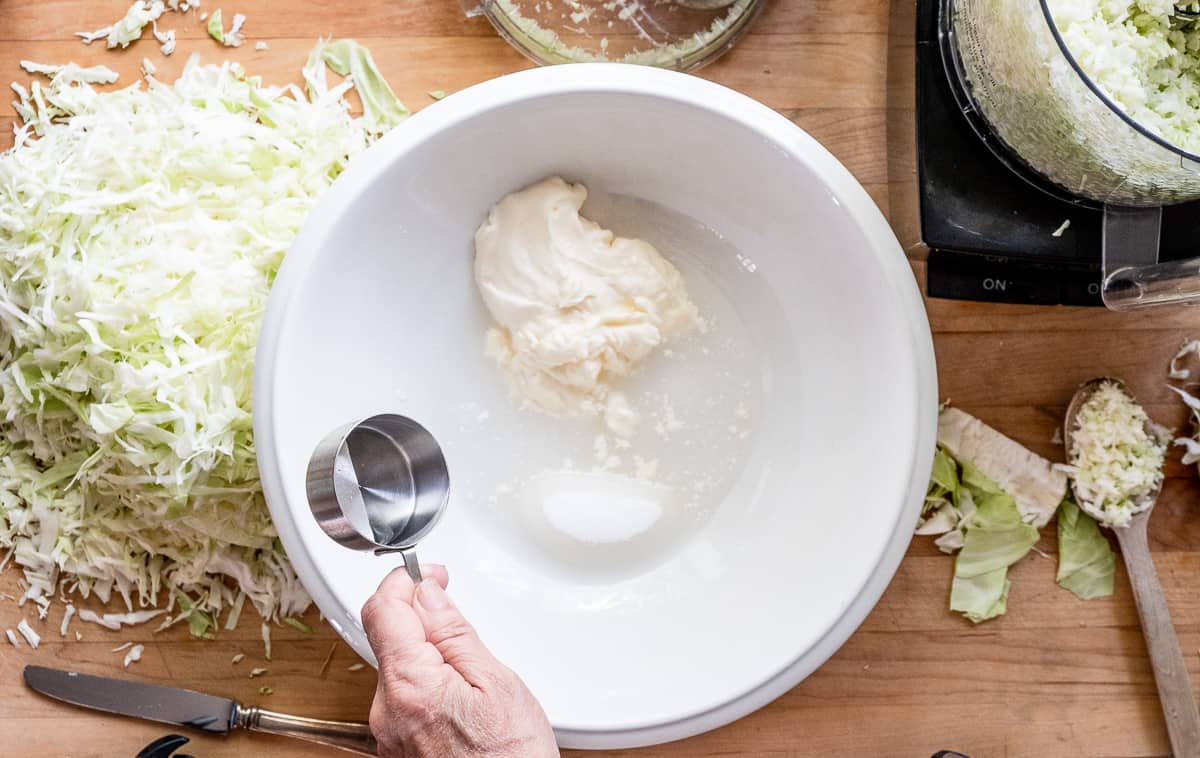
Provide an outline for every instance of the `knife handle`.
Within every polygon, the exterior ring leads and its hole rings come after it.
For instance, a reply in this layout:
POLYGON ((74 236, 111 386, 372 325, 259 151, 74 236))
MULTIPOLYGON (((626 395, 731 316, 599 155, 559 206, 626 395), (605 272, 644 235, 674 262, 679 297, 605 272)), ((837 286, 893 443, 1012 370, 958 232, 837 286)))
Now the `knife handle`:
POLYGON ((235 725, 249 730, 292 737, 362 755, 377 756, 377 745, 367 723, 326 720, 284 714, 254 707, 239 706, 235 718, 235 725))

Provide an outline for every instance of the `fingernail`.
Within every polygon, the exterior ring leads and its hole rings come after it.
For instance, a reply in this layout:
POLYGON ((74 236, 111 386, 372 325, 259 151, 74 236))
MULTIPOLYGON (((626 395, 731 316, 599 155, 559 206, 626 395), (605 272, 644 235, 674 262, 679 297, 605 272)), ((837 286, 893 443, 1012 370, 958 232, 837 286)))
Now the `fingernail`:
POLYGON ((426 579, 420 585, 418 591, 418 600, 421 605, 428 610, 440 610, 449 606, 450 602, 445 590, 433 579, 426 579))

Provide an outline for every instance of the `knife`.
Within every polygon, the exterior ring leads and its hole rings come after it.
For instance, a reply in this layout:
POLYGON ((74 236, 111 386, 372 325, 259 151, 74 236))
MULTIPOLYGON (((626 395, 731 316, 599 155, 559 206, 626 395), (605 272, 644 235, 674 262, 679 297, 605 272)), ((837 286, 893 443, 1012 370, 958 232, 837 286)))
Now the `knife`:
POLYGON ((367 723, 324 720, 290 715, 242 705, 233 700, 180 688, 97 676, 30 665, 24 668, 24 680, 29 687, 46 696, 81 707, 222 734, 241 728, 249 730, 292 737, 362 755, 377 756, 377 745, 367 723))

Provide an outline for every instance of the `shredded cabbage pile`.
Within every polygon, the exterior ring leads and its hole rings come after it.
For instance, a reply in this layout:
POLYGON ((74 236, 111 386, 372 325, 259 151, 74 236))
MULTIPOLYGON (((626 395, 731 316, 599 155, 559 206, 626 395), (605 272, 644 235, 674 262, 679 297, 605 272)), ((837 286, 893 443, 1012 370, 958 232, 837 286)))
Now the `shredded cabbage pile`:
POLYGON ((936 453, 924 510, 926 520, 917 528, 917 534, 945 533, 936 542, 943 552, 957 552, 949 606, 976 624, 1004 614, 1011 583, 1007 576, 1007 569, 1024 557, 1038 541, 1039 533, 1037 528, 1023 521, 1014 499, 968 461, 957 461, 940 446, 936 453))
POLYGON ((48 86, 18 87, 16 146, 0 155, 0 543, 24 573, 24 602, 35 602, 43 619, 55 594, 121 598, 126 608, 175 608, 167 623, 186 619, 194 634, 209 636, 220 612, 228 608, 230 629, 247 597, 265 618, 291 616, 311 604, 277 541, 258 481, 251 421, 251 391, 255 346, 267 295, 282 259, 319 194, 381 132, 406 115, 365 51, 350 40, 318 45, 303 73, 309 89, 267 87, 234 64, 205 66, 192 59, 174 85, 155 80, 101 93, 87 83, 115 79, 105 68, 27 66, 52 76, 48 86), (366 116, 353 119, 343 97, 354 80, 326 87, 326 58, 364 78, 366 116))
POLYGON ((1152 506, 1152 494, 1161 483, 1167 440, 1151 422, 1143 409, 1116 382, 1102 382, 1084 404, 1077 414, 1068 456, 1071 465, 1063 468, 1072 476, 1080 506, 1104 525, 1117 527, 1127 526, 1133 515, 1152 506))
POLYGON ((1174 19, 1177 5, 1200 10, 1200 2, 1185 3, 1173 0, 1050 0, 1049 5, 1055 23, 1067 47, 1090 78, 1134 119, 1171 143, 1193 153, 1200 152, 1200 23, 1182 23, 1174 19))
MULTIPOLYGON (((1039 479, 1038 471, 1050 468, 1049 462, 1022 448, 1024 455, 1012 455, 1014 443, 985 425, 987 447, 975 450, 990 467, 985 471, 973 461, 956 457, 946 446, 945 425, 939 423, 939 445, 936 450, 922 516, 915 533, 919 535, 939 535, 935 543, 942 552, 956 554, 949 608, 976 624, 1005 614, 1011 585, 1007 570, 1033 551, 1040 537, 1038 525, 1046 522, 1036 511, 1021 512, 1017 495, 1029 500, 1029 487, 1039 479), (1025 493, 1006 491, 995 479, 1024 483, 1025 493), (986 454, 994 452, 1003 439, 1005 455, 986 454)), ((1093 520, 1076 506, 1063 483, 1053 497, 1061 500, 1056 509, 1058 520, 1058 584, 1083 600, 1112 595, 1116 556, 1093 520)))

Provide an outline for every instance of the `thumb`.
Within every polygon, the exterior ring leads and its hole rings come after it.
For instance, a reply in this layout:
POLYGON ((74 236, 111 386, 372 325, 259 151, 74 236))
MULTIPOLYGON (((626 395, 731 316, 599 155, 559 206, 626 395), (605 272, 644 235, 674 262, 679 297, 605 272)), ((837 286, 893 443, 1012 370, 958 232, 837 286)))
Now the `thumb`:
POLYGON ((445 662, 457 671, 468 683, 477 688, 485 689, 496 680, 505 670, 484 645, 471 625, 453 603, 442 586, 437 581, 425 580, 417 587, 414 608, 424 628, 427 640, 436 647, 445 662))

